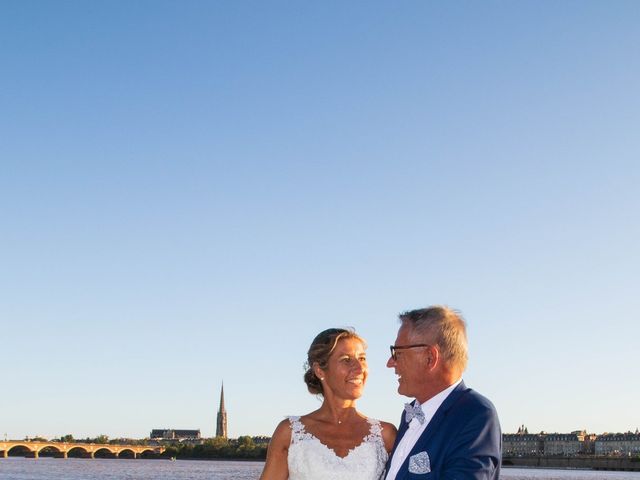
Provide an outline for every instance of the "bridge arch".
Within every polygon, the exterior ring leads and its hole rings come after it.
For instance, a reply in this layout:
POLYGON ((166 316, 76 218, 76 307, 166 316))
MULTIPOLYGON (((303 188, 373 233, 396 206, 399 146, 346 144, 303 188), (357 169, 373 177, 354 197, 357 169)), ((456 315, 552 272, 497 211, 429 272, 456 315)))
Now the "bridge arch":
POLYGON ((11 445, 6 451, 10 456, 10 452, 16 449, 25 451, 25 453, 32 453, 35 451, 32 447, 27 444, 25 444, 19 443, 21 444, 17 444, 11 445))
POLYGON ((118 458, 136 458, 137 456, 136 452, 131 448, 124 448, 120 450, 117 453, 118 458))
POLYGON ((149 448, 147 447, 138 452, 138 457, 141 458, 153 458, 157 456, 162 452, 156 448, 149 448))
POLYGON ((93 455, 96 458, 113 458, 117 456, 117 454, 116 450, 110 447, 106 446, 101 446, 94 450, 93 455))
POLYGON ((89 456, 89 452, 84 446, 78 445, 79 446, 74 446, 68 449, 67 451, 67 455, 71 457, 85 457, 89 456))
POLYGON ((65 449, 61 449, 59 445, 53 444, 43 444, 37 446, 34 450, 37 455, 51 456, 52 452, 55 455, 62 455, 65 449))

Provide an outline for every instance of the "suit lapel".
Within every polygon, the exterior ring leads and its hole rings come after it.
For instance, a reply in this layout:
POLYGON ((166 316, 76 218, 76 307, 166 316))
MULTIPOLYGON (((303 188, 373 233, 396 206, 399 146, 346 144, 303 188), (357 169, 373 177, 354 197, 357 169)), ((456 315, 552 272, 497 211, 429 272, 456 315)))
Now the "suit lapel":
MULTIPOLYGON (((447 416, 449 411, 468 390, 462 381, 449 395, 438 409, 427 426, 425 431, 414 447, 415 450, 418 445, 428 443, 431 438, 437 433, 443 421, 447 416)), ((411 454, 415 453, 412 450, 411 454)))
POLYGON ((409 426, 409 425, 406 421, 406 411, 403 411, 401 417, 397 438, 396 436, 396 441, 394 445, 394 449, 407 431, 409 426))
POLYGON ((398 445, 401 440, 407 431, 408 429, 408 425, 405 418, 406 412, 402 413, 398 430, 391 453, 389 456, 387 464, 387 472, 390 466, 391 459, 395 453, 398 445))
MULTIPOLYGON (((408 472, 410 457, 421 451, 425 451, 430 440, 438 430, 449 411, 468 390, 462 380, 459 385, 453 390, 438 409, 430 421, 422 435, 417 441, 409 453, 402 465, 396 477, 396 480, 401 480, 408 472)), ((401 426, 394 448, 394 452, 398 442, 401 438, 400 431, 404 435, 408 428, 408 424, 405 420, 405 413, 403 413, 401 426)))

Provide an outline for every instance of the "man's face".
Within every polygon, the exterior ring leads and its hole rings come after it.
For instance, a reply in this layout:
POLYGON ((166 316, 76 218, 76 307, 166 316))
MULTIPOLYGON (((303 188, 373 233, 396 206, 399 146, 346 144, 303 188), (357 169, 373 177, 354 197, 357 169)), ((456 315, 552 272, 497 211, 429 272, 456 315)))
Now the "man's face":
MULTIPOLYGON (((396 358, 390 357, 387 363, 387 368, 394 368, 396 375, 398 375, 398 393, 410 397, 421 397, 421 393, 425 390, 428 380, 427 362, 426 361, 427 356, 426 347, 415 347, 417 348, 401 349, 396 350, 396 358)), ((400 328, 394 345, 398 347, 427 343, 419 340, 417 336, 412 335, 412 328, 404 323, 400 328)))

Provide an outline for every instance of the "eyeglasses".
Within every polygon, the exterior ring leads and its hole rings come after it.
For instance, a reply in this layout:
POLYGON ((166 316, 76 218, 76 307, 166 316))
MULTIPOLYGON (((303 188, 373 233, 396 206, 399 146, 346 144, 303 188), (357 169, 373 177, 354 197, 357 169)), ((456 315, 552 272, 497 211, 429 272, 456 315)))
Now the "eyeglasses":
POLYGON ((391 356, 395 362, 397 359, 397 355, 396 351, 399 350, 409 349, 413 348, 424 347, 429 347, 432 345, 426 344, 413 344, 415 345, 410 345, 400 346, 390 345, 390 348, 391 356))

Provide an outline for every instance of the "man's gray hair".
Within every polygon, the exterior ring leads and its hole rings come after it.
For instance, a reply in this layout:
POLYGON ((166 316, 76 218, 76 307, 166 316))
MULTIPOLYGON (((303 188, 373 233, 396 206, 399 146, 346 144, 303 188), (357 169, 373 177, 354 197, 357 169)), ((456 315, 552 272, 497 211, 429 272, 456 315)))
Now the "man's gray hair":
POLYGON ((413 336, 418 335, 426 341, 433 343, 437 346, 446 365, 453 368, 459 368, 461 372, 465 370, 468 359, 466 325, 461 313, 446 306, 437 305, 405 312, 398 316, 403 325, 411 326, 413 336))

